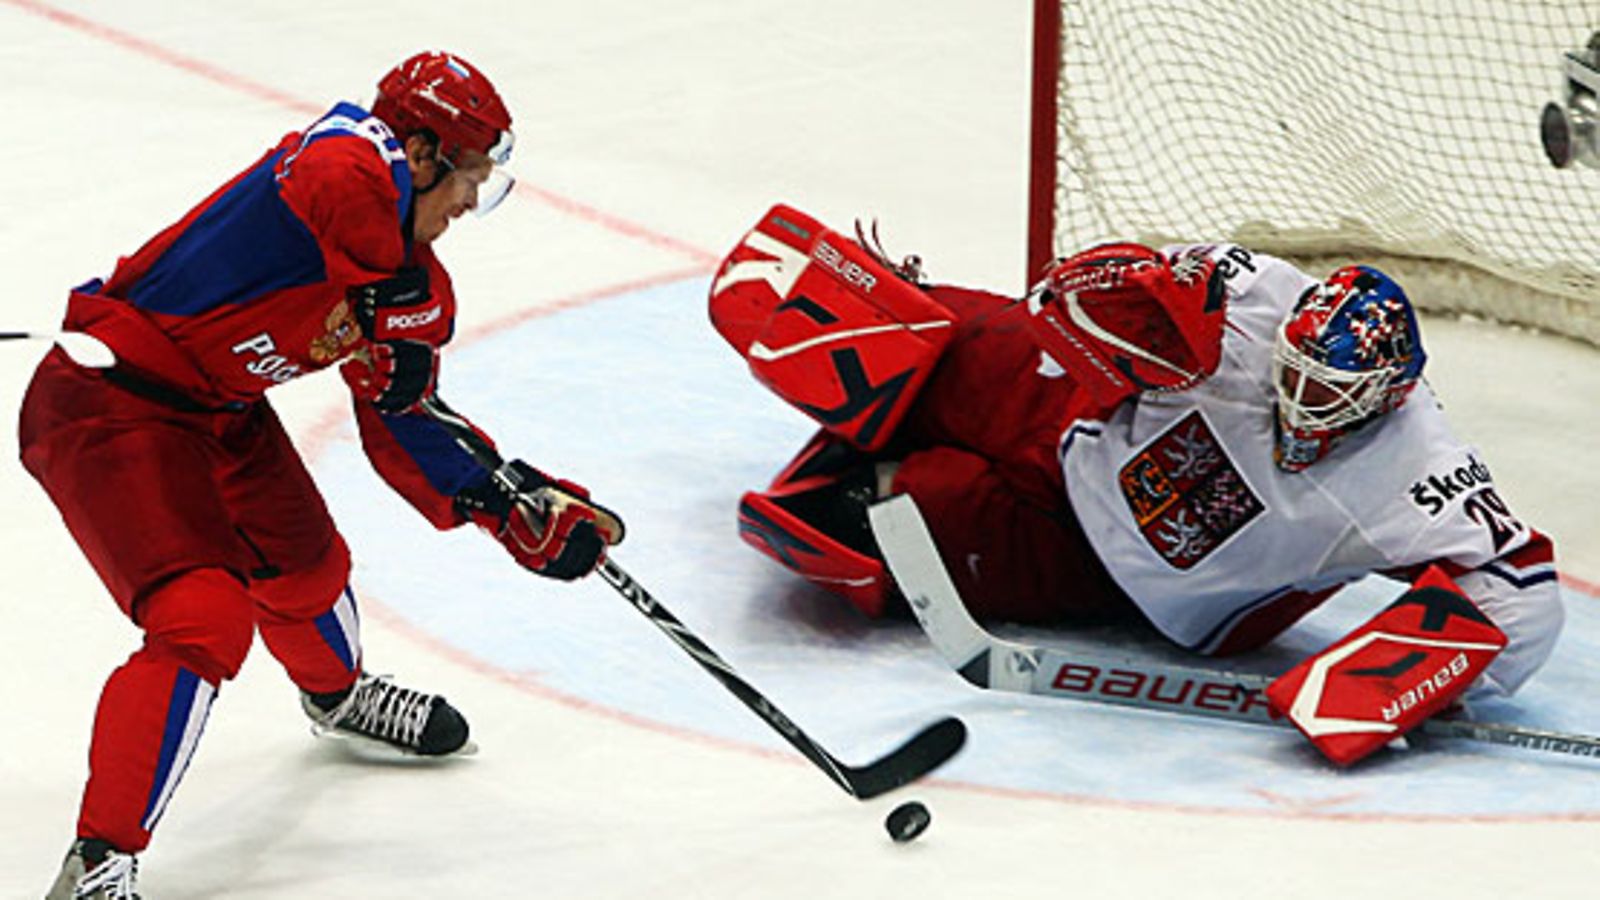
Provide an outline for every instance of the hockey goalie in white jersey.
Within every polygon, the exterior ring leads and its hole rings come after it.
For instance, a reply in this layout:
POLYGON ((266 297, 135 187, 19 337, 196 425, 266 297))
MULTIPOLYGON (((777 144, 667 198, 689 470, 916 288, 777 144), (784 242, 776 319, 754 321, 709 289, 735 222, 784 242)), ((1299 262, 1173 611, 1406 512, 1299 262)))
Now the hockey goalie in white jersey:
MULTIPOLYGON (((1456 439, 1422 374, 1426 357, 1413 307, 1398 284, 1373 268, 1341 268, 1322 283, 1280 260, 1228 245, 1149 249, 1125 243, 1098 248, 1059 263, 1029 299, 1048 358, 1105 401, 1124 399, 1109 416, 1072 422, 1061 438, 1060 453, 1070 505, 1091 544, 1117 583, 1161 633, 1186 648, 1209 655, 1236 652, 1266 642, 1350 582, 1375 571, 1417 584, 1402 600, 1444 599, 1446 608, 1399 604, 1315 659, 1341 659, 1381 637, 1396 638, 1384 665, 1430 648, 1443 652, 1420 673, 1429 688, 1403 711, 1418 721, 1460 695, 1471 681, 1476 691, 1510 694, 1549 657, 1563 620, 1550 540, 1510 512, 1480 452, 1456 439), (1203 311, 1165 308, 1151 278, 1164 272, 1176 283, 1197 278, 1212 282, 1203 311), (1455 614, 1473 638, 1464 643, 1427 638, 1399 621, 1408 609, 1427 633, 1455 614), (1159 334, 1162 325, 1184 329, 1183 341, 1159 334), (1191 342, 1217 340, 1219 353, 1191 342)), ((1374 737, 1329 753, 1358 759, 1380 742, 1374 737)), ((1282 690, 1285 711, 1304 682, 1304 664, 1282 690)), ((1372 700, 1386 709, 1403 691, 1372 700)), ((1360 674, 1394 674, 1369 664, 1360 674)))
POLYGON ((1378 572, 1412 585, 1393 606, 1280 679, 1266 696, 1334 759, 1350 762, 1452 703, 1468 688, 1509 695, 1547 659, 1563 621, 1550 541, 1509 511, 1481 454, 1455 438, 1422 375, 1425 356, 1414 310, 1401 288, 1375 269, 1351 266, 1321 282, 1284 262, 1231 245, 1178 246, 1159 251, 1131 242, 1101 245, 1056 262, 1022 302, 980 290, 925 283, 914 266, 896 267, 862 235, 854 243, 790 207, 776 206, 730 255, 710 294, 711 319, 760 381, 823 426, 766 490, 746 493, 740 504, 740 535, 758 550, 874 617, 900 608, 866 521, 866 506, 888 494, 907 494, 922 511, 953 584, 976 617, 1069 625, 1137 611, 1173 642, 1202 654, 1222 655, 1260 647, 1353 580, 1378 572), (1367 723, 1341 732, 1331 720, 1367 723))

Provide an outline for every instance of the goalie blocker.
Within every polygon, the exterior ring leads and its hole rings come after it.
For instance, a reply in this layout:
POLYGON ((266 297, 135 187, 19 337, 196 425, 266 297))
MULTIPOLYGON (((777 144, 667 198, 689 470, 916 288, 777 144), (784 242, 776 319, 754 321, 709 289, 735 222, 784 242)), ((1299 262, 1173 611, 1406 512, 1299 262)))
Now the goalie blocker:
POLYGON ((881 615, 891 591, 866 521, 865 506, 878 496, 874 452, 883 447, 905 416, 951 338, 955 315, 915 285, 899 277, 855 242, 790 207, 778 205, 769 210, 725 260, 711 288, 710 317, 718 332, 746 359, 754 376, 779 396, 817 421, 823 428, 764 492, 749 492, 740 500, 740 535, 746 542, 809 580, 842 595, 869 616, 881 615))
POLYGON ((1507 645, 1507 638, 1437 566, 1432 566, 1390 606, 1349 635, 1291 669, 1268 686, 1267 697, 1272 709, 1288 718, 1324 755, 1341 766, 1353 764, 1451 705, 1507 645))

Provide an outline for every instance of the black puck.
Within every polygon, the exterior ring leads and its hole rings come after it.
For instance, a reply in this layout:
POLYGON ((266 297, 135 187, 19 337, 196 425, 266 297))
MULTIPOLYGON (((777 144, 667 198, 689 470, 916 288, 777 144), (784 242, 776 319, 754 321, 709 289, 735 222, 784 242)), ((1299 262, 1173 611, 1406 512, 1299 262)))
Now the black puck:
POLYGON ((885 827, 892 839, 898 843, 905 843, 913 840, 922 834, 931 822, 931 813, 925 805, 917 801, 909 801, 897 807, 890 813, 885 822, 885 827))

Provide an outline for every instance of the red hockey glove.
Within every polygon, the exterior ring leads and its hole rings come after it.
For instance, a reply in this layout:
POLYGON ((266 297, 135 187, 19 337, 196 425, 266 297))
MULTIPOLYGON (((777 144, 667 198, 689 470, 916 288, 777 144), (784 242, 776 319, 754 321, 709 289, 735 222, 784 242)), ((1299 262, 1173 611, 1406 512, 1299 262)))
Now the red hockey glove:
POLYGON ((553 478, 521 461, 515 460, 503 464, 486 482, 463 489, 455 498, 456 509, 466 518, 496 537, 520 565, 538 574, 562 580, 572 580, 588 574, 601 562, 607 546, 621 542, 625 528, 614 512, 590 500, 587 490, 569 481, 553 478))

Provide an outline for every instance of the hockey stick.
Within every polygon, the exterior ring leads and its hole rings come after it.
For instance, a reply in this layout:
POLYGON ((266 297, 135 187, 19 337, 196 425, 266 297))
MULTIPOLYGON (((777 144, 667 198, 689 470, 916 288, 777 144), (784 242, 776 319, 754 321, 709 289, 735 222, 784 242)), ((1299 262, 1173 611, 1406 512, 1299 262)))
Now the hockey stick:
MULTIPOLYGON (((1081 700, 1284 727, 1290 723, 1270 710, 1263 693, 1272 678, 1262 675, 1133 659, 1122 655, 1027 644, 1001 639, 984 630, 966 609, 943 564, 919 511, 910 496, 897 496, 868 508, 873 531, 897 584, 930 641, 957 673, 978 688, 1081 700)), ((1589 757, 1600 757, 1600 737, 1527 728, 1508 724, 1434 718, 1426 720, 1419 730, 1427 736, 1479 741, 1533 750, 1589 757)))
POLYGON ((26 340, 52 342, 60 346, 75 363, 88 368, 108 368, 116 364, 116 357, 109 347, 93 336, 79 332, 0 332, 0 341, 21 341, 26 340))
POLYGON ((932 771, 959 751, 966 740, 965 725, 957 718, 947 717, 930 724, 887 755, 863 767, 845 765, 805 733, 760 692, 738 675, 734 669, 608 557, 599 567, 599 575, 741 701, 849 794, 864 801, 902 786, 932 771))
MULTIPOLYGON (((669 611, 608 555, 598 567, 600 577, 758 716, 851 796, 865 800, 884 794, 928 774, 956 754, 966 742, 965 723, 954 717, 942 718, 921 730, 890 753, 862 767, 847 766, 817 743, 669 611)), ((503 463, 497 451, 485 442, 467 423, 434 396, 423 400, 421 410, 448 430, 455 441, 481 465, 495 473, 503 463)))

